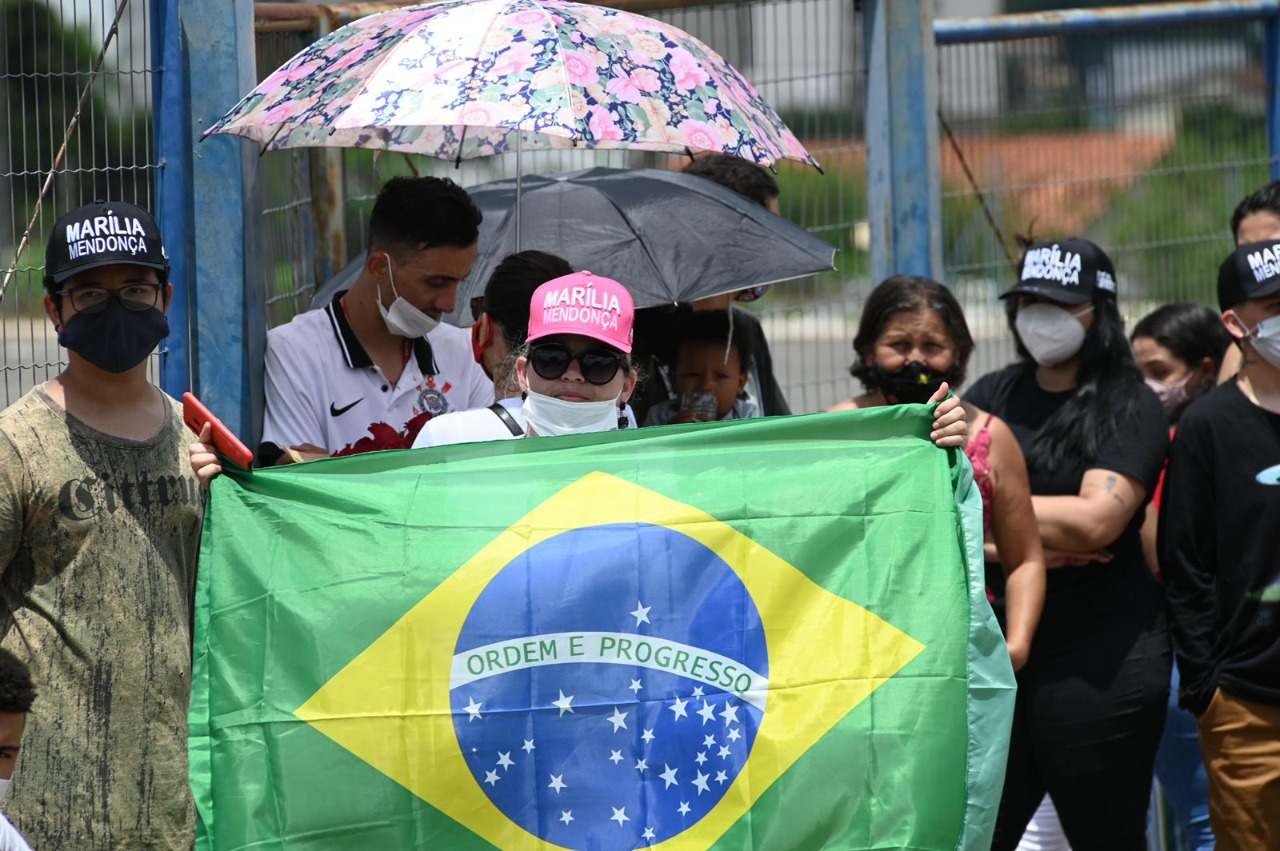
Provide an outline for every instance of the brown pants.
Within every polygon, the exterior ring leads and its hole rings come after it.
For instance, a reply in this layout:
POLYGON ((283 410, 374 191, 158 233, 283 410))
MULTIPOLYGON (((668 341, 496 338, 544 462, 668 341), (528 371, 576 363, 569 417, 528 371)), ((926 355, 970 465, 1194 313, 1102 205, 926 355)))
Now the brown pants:
POLYGON ((1218 851, 1269 851, 1280 848, 1280 707, 1243 700, 1218 689, 1199 721, 1200 743, 1208 774, 1210 815, 1218 851))

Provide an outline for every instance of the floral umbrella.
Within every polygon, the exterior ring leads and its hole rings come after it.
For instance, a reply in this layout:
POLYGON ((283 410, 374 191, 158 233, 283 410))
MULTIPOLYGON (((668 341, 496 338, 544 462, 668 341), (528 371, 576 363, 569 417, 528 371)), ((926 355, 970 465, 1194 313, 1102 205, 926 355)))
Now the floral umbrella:
POLYGON ((373 148, 459 160, 502 153, 515 148, 622 148, 667 152, 721 152, 770 166, 782 158, 818 165, 740 72, 699 40, 670 25, 625 11, 559 0, 448 0, 371 15, 337 30, 304 49, 255 88, 205 133, 232 133, 253 139, 266 150, 321 146, 373 148))

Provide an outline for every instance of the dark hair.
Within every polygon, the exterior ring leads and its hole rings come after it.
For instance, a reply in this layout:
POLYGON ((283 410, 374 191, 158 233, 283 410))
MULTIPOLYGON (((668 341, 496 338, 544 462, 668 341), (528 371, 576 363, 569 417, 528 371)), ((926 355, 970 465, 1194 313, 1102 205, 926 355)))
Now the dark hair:
POLYGON ((1135 327, 1130 340, 1147 337, 1164 347, 1190 368, 1195 368, 1208 356, 1216 369, 1220 366, 1225 353, 1232 342, 1219 314, 1202 304, 1182 302, 1163 305, 1140 320, 1135 327))
POLYGON ((676 359, 678 363, 679 346, 690 343, 699 344, 710 344, 724 348, 727 344, 738 354, 742 370, 748 370, 752 362, 753 353, 750 340, 747 335, 731 328, 730 317, 731 308, 726 310, 693 311, 683 318, 679 328, 676 359))
POLYGON ((558 256, 538 250, 527 250, 507 255, 492 272, 484 291, 484 312, 500 325, 505 339, 512 350, 517 349, 527 337, 532 295, 537 287, 546 282, 572 273, 573 269, 567 261, 558 256))
POLYGON ((449 179, 430 177, 396 177, 387 181, 378 193, 369 218, 369 249, 419 249, 440 246, 466 248, 476 243, 483 215, 466 191, 449 179))
POLYGON ((897 314, 930 310, 937 314, 944 324, 956 350, 956 362, 953 373, 956 387, 963 383, 968 361, 974 349, 974 342, 960 305, 948 289, 938 282, 928 278, 915 276, 895 275, 881 282, 871 293, 864 306, 853 344, 856 358, 849 371, 870 392, 880 389, 864 354, 871 349, 892 317, 897 314))
POLYGON ((0 649, 0 713, 26 713, 30 710, 36 695, 28 667, 11 652, 5 649, 0 649))
MULTIPOLYGON (((1095 290, 1092 301, 1094 318, 1078 356, 1077 386, 1073 396, 1048 418, 1036 435, 1026 454, 1029 467, 1048 472, 1079 459, 1091 462, 1097 458, 1102 447, 1113 441, 1122 423, 1132 422, 1136 414, 1143 378, 1136 365, 1115 299, 1107 291, 1095 290)), ((1015 297, 1005 300, 1006 315, 1019 357, 1032 366, 1035 362, 1018 335, 1015 323, 1019 300, 1015 297)))
POLYGON ((698 157, 682 170, 686 173, 707 178, 748 198, 763 206, 780 194, 776 181, 766 170, 752 162, 730 155, 717 153, 698 157))
POLYGON ((1240 225, 1247 216, 1259 212, 1269 212, 1280 216, 1280 181, 1273 181, 1259 188, 1239 202, 1233 213, 1231 221, 1232 237, 1238 239, 1240 225))

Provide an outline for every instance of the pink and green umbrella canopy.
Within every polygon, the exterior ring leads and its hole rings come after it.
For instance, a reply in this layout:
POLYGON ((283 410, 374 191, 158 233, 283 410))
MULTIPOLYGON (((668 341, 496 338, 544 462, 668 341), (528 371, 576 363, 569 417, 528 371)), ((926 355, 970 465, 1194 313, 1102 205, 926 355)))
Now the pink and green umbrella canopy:
POLYGON ((770 167, 782 158, 818 164, 743 76, 709 47, 680 29, 633 13, 561 0, 452 0, 375 14, 347 25, 312 44, 267 78, 206 132, 237 134, 255 140, 264 150, 320 146, 366 148, 459 159, 499 154, 515 148, 517 132, 523 148, 620 148, 664 152, 724 152, 770 167))

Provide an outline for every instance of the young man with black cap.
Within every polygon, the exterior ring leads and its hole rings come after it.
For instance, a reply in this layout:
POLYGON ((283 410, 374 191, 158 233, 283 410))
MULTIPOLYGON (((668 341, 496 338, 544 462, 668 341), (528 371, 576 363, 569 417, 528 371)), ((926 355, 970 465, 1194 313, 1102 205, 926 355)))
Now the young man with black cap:
POLYGON ((191 607, 202 506, 198 485, 188 467, 185 431, 178 405, 147 380, 147 357, 170 332, 166 315, 171 296, 167 262, 155 222, 146 211, 124 203, 95 203, 67 213, 55 223, 46 248, 44 309, 69 355, 62 374, 31 390, 0 415, 0 642, 28 665, 41 699, 30 715, 7 814, 37 848, 188 848, 193 840, 194 814, 187 787, 186 716, 191 670, 191 607))
POLYGON ((1225 325, 1242 353, 1241 372, 1192 405, 1181 419, 1171 456, 1162 507, 1159 542, 1181 678, 1181 704, 1199 716, 1200 741, 1209 779, 1209 803, 1213 829, 1220 849, 1280 848, 1280 240, 1247 244, 1237 248, 1219 269, 1218 295, 1225 325))
POLYGON ((467 276, 476 257, 481 213, 463 189, 448 179, 400 177, 386 182, 375 200, 369 223, 369 248, 363 271, 350 290, 339 293, 327 307, 303 313, 268 333, 265 384, 266 405, 261 460, 272 461, 292 446, 311 453, 331 454, 367 435, 370 424, 384 423, 401 432, 414 418, 486 406, 493 402, 492 384, 473 358, 467 332, 441 322, 441 316, 454 310, 458 285, 467 276))

